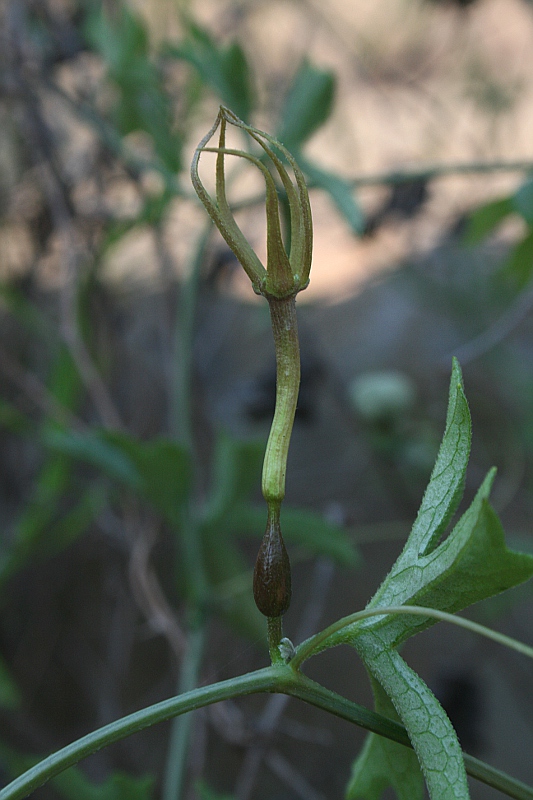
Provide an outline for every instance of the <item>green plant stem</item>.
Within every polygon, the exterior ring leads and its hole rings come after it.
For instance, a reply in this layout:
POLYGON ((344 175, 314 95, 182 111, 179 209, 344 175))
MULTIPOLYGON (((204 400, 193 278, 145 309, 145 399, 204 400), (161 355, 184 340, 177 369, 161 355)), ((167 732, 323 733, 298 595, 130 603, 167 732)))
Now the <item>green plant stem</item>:
POLYGON ((196 311, 201 269, 206 257, 206 249, 213 227, 210 220, 201 233, 189 266, 188 273, 182 287, 179 302, 177 323, 175 327, 174 364, 174 370, 171 403, 171 429, 178 440, 192 453, 193 441, 191 405, 191 388, 192 348, 194 332, 194 323, 196 311))
MULTIPOLYGON (((407 733, 401 725, 385 717, 348 700, 311 680, 301 673, 293 670, 290 665, 274 666, 208 686, 196 689, 184 695, 172 698, 127 716, 80 739, 53 754, 20 776, 0 791, 0 800, 21 800, 50 779, 103 747, 127 737, 152 725, 210 704, 251 694, 265 692, 286 694, 302 700, 370 731, 411 747, 407 733)), ((465 756, 466 769, 470 775, 499 790, 516 800, 533 800, 533 788, 470 756, 465 756)))
POLYGON ((401 614, 406 615, 428 617, 447 622, 466 629, 474 633, 481 635, 533 659, 533 648, 512 638, 460 616, 430 608, 422 607, 414 606, 395 606, 379 608, 365 609, 340 619, 300 645, 290 663, 293 669, 298 669, 305 660, 318 653, 323 649, 323 645, 330 637, 355 623, 371 617, 382 616, 389 614, 401 614))
MULTIPOLYGON (((192 691, 138 711, 93 732, 51 755, 18 777, 0 792, 0 800, 21 800, 52 778, 98 750, 157 723, 211 704, 250 694, 273 692, 290 695, 361 727, 404 745, 411 747, 405 728, 392 720, 342 697, 292 669, 290 665, 269 667, 192 691)), ((516 800, 533 800, 533 788, 470 756, 465 756, 465 763, 468 774, 497 789, 516 800)))
MULTIPOLYGON (((179 800, 182 794, 183 781, 192 719, 192 715, 181 715, 175 717, 172 724, 166 766, 166 770, 163 788, 162 800, 179 800)), ((177 692, 182 695, 196 688, 198 681, 198 676, 205 643, 205 626, 204 625, 190 632, 187 651, 181 666, 181 673, 177 692)))
POLYGON ((300 357, 295 300, 295 296, 282 299, 268 297, 276 356, 276 401, 274 417, 265 453, 262 482, 262 491, 267 504, 271 501, 280 503, 285 495, 285 482, 287 458, 299 391, 300 377, 300 357))
POLYGON ((270 657, 273 665, 284 663, 279 650, 279 646, 282 636, 282 619, 281 615, 276 617, 267 617, 267 635, 270 657))

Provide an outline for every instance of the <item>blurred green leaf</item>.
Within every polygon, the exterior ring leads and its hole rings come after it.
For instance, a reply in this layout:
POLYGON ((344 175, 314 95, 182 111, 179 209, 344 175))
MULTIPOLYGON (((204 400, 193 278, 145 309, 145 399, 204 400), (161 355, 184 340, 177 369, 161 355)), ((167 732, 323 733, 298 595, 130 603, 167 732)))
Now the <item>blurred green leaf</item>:
POLYGON ((79 768, 70 768, 53 779, 53 784, 62 796, 68 800, 150 800, 154 795, 154 779, 150 776, 134 777, 118 771, 113 772, 106 780, 100 783, 95 783, 89 780, 79 768))
POLYGON ((533 225, 533 179, 529 178, 519 188, 512 198, 512 202, 515 210, 519 213, 530 226, 533 225))
POLYGON ((335 77, 333 72, 328 70, 322 70, 314 66, 306 59, 302 63, 295 75, 285 100, 276 134, 276 138, 293 153, 299 151, 301 147, 329 117, 332 109, 335 91, 335 77))
POLYGON ((126 433, 107 430, 97 430, 82 432, 55 429, 47 432, 44 442, 48 447, 96 467, 109 477, 144 497, 173 525, 179 524, 181 505, 188 495, 190 479, 189 457, 179 444, 163 438, 156 438, 147 442, 143 442, 126 433))
POLYGON ((35 303, 28 299, 25 293, 17 286, 10 283, 0 283, 0 298, 6 306, 9 311, 30 333, 47 343, 56 342, 57 336, 52 325, 35 303))
POLYGON ((65 513, 60 515, 58 519, 50 525, 43 540, 41 549, 49 553, 57 552, 69 546, 78 538, 84 534, 108 502, 108 494, 104 486, 97 484, 90 487, 82 493, 81 497, 71 509, 65 513))
MULTIPOLYGON (((154 779, 150 776, 134 777, 119 771, 114 772, 102 782, 96 783, 90 781, 79 767, 75 766, 70 768, 51 779, 51 783, 60 795, 68 800, 150 800, 153 796, 154 779)), ((31 768, 40 761, 40 757, 22 754, 0 741, 0 755, 8 772, 13 778, 31 768)))
POLYGON ((206 520, 219 520, 231 512, 237 503, 246 499, 252 491, 259 491, 265 444, 264 440, 243 440, 235 438, 223 431, 218 431, 214 453, 210 495, 207 501, 204 516, 206 520))
POLYGON ((122 483, 135 490, 139 489, 141 485, 140 477, 130 458, 124 454, 120 448, 108 442, 96 431, 81 432, 55 428, 44 431, 43 438, 44 444, 51 449, 87 463, 103 471, 105 475, 122 483))
POLYGON ((471 244, 476 244, 489 234, 509 215, 516 211, 513 204, 512 197, 504 197, 481 206, 472 212, 468 219, 466 232, 464 236, 466 243, 471 244))
POLYGON ((85 36, 89 44, 100 53, 109 66, 114 76, 121 75, 127 72, 129 68, 137 62, 145 60, 148 56, 148 36, 146 28, 140 17, 136 16, 127 6, 118 4, 114 10, 115 19, 111 20, 105 11, 103 6, 94 4, 88 8, 84 30, 85 36))
POLYGON ((17 708, 20 702, 20 693, 13 679, 10 674, 7 666, 2 658, 0 657, 0 709, 10 710, 17 708))
POLYGON ((505 277, 509 277, 516 286, 521 289, 529 283, 533 270, 533 229, 516 245, 512 249, 501 270, 501 274, 505 277))
POLYGON ((181 165, 182 136, 173 128, 172 112, 168 95, 165 90, 162 77, 157 67, 151 60, 147 29, 140 16, 136 15, 123 4, 115 13, 115 19, 102 8, 93 8, 88 15, 85 30, 86 39, 93 48, 100 53, 108 67, 109 75, 119 91, 119 96, 113 110, 116 123, 122 135, 135 131, 146 131, 152 138, 157 156, 170 171, 178 172, 181 165))
POLYGON ((134 468, 140 479, 139 490, 150 503, 174 525, 179 524, 181 508, 189 493, 191 475, 189 457, 183 447, 177 443, 161 437, 143 442, 128 434, 112 431, 104 431, 102 435, 105 442, 122 454, 134 468))
POLYGON ((34 426, 32 422, 26 415, 21 412, 12 404, 0 397, 0 428, 3 428, 15 434, 26 434, 33 430, 34 426))
POLYGON ((213 90, 224 104, 245 121, 249 120, 255 104, 255 100, 250 69, 243 50, 235 41, 225 48, 217 45, 206 29, 190 21, 185 38, 179 45, 167 45, 165 52, 172 57, 185 60, 196 69, 203 82, 213 90))
POLYGON ((354 233, 361 234, 364 229, 364 215, 356 199, 355 191, 348 181, 335 174, 318 167, 300 154, 296 157, 300 166, 306 175, 314 185, 328 193, 340 213, 348 223, 354 233))
POLYGON ((214 791, 205 781, 201 780, 196 782, 195 787, 197 793, 200 800, 235 800, 235 796, 228 794, 221 794, 214 791))

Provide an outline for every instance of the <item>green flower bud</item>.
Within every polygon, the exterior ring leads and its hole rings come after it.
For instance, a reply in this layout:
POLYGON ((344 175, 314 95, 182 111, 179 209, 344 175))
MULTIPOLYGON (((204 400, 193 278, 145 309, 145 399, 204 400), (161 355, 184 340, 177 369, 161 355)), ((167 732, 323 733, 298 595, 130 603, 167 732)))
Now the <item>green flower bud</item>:
POLYGON ((197 147, 192 161, 191 176, 195 190, 223 237, 242 265, 249 277, 256 293, 269 297, 280 299, 292 297, 308 285, 312 251, 312 220, 308 194, 303 175, 294 158, 286 148, 273 137, 243 122, 228 109, 221 106, 215 124, 197 147), (245 158, 257 167, 263 174, 266 190, 267 264, 265 268, 236 223, 228 202, 225 189, 225 158, 229 155, 245 158), (240 129, 246 133, 262 148, 264 155, 260 159, 244 151, 226 148, 226 132, 228 124, 240 129), (291 241, 290 254, 286 251, 281 232, 281 223, 278 194, 275 181, 263 158, 277 173, 288 199, 290 212, 291 241), (216 177, 216 196, 213 200, 199 178, 199 160, 203 152, 217 152, 216 177), (217 131, 219 131, 218 147, 207 146, 217 131), (284 161, 289 164, 295 176, 292 180, 284 165, 284 161))

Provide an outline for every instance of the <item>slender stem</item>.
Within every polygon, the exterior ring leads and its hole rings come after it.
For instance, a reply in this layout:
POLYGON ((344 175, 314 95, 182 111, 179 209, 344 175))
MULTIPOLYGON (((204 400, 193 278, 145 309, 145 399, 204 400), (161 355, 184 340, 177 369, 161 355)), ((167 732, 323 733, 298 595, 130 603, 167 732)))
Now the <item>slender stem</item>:
POLYGON ((279 646, 282 636, 282 616, 277 616, 275 617, 267 617, 267 634, 270 657, 273 665, 284 663, 279 650, 279 646))
MULTIPOLYGON (((411 747, 406 730, 398 723, 348 700, 311 680, 301 673, 293 670, 290 665, 270 667, 209 686, 200 688, 129 715, 86 736, 58 751, 24 773, 0 791, 0 800, 22 800, 47 781, 101 748, 155 724, 210 704, 255 693, 270 692, 284 693, 297 698, 375 733, 411 747)), ((518 800, 533 800, 533 788, 466 754, 465 764, 468 774, 518 800)))
MULTIPOLYGON (((375 733, 412 748, 406 731, 403 726, 384 716, 375 713, 350 701, 312 681, 300 673, 301 680, 285 689, 286 693, 375 733)), ((463 754, 466 771, 469 775, 517 800, 533 800, 533 788, 484 762, 467 754, 463 754)))
POLYGON ((205 687, 196 689, 186 694, 171 698, 124 717, 87 735, 54 753, 24 773, 0 791, 0 800, 21 800, 52 778, 103 747, 127 737, 150 726, 204 706, 231 698, 264 691, 276 691, 276 687, 285 681, 280 681, 280 672, 287 673, 287 667, 270 667, 205 687))
POLYGON ((285 483, 287 456, 297 403, 300 380, 300 359, 295 298, 290 297, 284 299, 268 298, 270 310, 276 357, 276 400, 275 411, 264 459, 262 483, 263 496, 267 502, 272 501, 281 502, 285 494, 285 483))
POLYGON ((297 670, 303 662, 320 651, 324 642, 334 634, 366 618, 391 614, 399 614, 428 617, 451 623, 476 633, 533 658, 533 648, 525 644, 465 618, 434 609, 412 605, 414 606, 395 606, 369 609, 365 609, 340 619, 299 646, 290 664, 293 669, 297 670))
MULTIPOLYGON (((163 789, 163 800, 178 800, 182 796, 183 782, 186 764, 186 759, 192 721, 192 715, 181 715, 174 718, 172 725, 166 764, 166 771, 163 789)), ((206 638, 204 625, 189 634, 188 648, 181 666, 181 673, 178 688, 178 694, 182 695, 196 688, 200 666, 206 638)))
POLYGON ((191 398, 192 347, 194 332, 194 324, 201 269, 205 259, 207 246, 212 230, 212 224, 210 220, 200 235, 196 248, 190 263, 187 276, 182 287, 178 311, 178 319, 175 328, 175 361, 171 402, 172 417, 171 422, 171 429, 179 441, 191 451, 193 444, 191 416, 191 398))

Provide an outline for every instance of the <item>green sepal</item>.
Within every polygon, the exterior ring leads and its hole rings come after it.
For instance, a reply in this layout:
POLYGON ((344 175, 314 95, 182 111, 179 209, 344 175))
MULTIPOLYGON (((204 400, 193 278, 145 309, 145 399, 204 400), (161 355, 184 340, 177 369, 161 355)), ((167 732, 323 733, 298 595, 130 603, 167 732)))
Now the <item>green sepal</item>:
POLYGON ((196 148, 191 167, 191 180, 200 199, 225 240, 240 262, 251 281, 255 291, 268 297, 282 299, 291 297, 308 286, 312 248, 312 220, 308 194, 303 174, 291 153, 276 139, 242 121, 230 110, 221 106, 215 124, 196 148), (267 264, 266 269, 247 241, 234 218, 226 196, 225 159, 227 155, 242 157, 250 161, 262 172, 266 187, 267 239, 267 264), (235 126, 251 137, 262 149, 266 158, 276 170, 288 200, 291 229, 291 241, 290 254, 286 251, 281 232, 281 220, 278 193, 272 176, 263 161, 244 151, 225 148, 227 124, 235 126), (216 175, 216 200, 211 199, 199 176, 199 164, 201 153, 208 151, 217 152, 216 175), (218 147, 214 148, 207 146, 219 128, 218 147), (290 166, 294 175, 293 183, 284 164, 284 159, 290 166))

